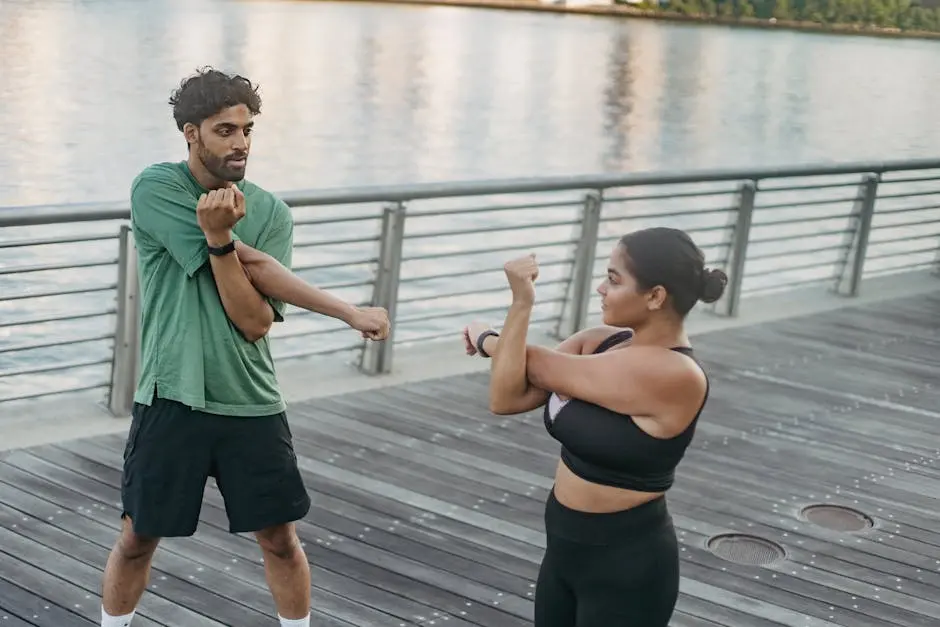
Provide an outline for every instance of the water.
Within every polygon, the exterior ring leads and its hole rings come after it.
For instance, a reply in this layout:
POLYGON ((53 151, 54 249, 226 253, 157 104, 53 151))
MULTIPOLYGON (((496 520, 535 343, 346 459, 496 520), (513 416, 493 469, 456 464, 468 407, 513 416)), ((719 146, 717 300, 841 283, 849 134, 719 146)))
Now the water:
MULTIPOLYGON (((150 162, 183 158, 183 144, 166 102, 172 88, 195 67, 207 64, 242 72, 261 84, 265 106, 257 126, 248 173, 255 182, 276 191, 314 188, 539 175, 933 157, 940 142, 938 42, 847 37, 557 15, 358 3, 197 0, 2 0, 0 14, 0 205, 125 200, 132 177, 150 162)), ((3 320, 111 307, 111 293, 0 304, 3 320)), ((114 241, 69 248, 0 250, 0 267, 114 256, 114 241)), ((103 284, 114 280, 111 269, 0 276, 0 293, 55 289, 97 276, 103 284)), ((0 371, 46 360, 107 355, 106 342, 40 352, 0 353, 0 371)), ((46 332, 74 336, 80 324, 53 323, 28 327, 0 327, 0 346, 42 340, 46 332)), ((299 261, 313 264, 333 257, 329 249, 314 247, 298 251, 299 261)), ((315 275, 318 283, 369 273, 364 266, 315 275)), ((81 322, 84 335, 108 331, 114 322, 108 317, 81 322)), ((1 234, 0 239, 47 236, 51 229, 21 229, 1 234)), ((42 388, 46 378, 21 376, 15 390, 42 388)), ((310 242, 332 234, 303 227, 297 236, 310 242)))

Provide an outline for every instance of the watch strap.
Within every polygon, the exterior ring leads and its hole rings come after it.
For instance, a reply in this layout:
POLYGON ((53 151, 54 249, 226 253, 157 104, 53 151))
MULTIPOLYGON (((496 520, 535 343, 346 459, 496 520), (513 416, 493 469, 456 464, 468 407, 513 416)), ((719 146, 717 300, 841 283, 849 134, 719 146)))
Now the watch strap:
POLYGON ((492 336, 499 337, 499 335, 495 330, 489 329, 480 334, 476 342, 476 346, 478 353, 482 356, 486 358, 490 357, 483 348, 484 341, 487 337, 492 336))
POLYGON ((234 240, 223 246, 219 247, 208 246, 208 250, 209 254, 217 256, 222 256, 230 253, 235 250, 235 242, 234 240))

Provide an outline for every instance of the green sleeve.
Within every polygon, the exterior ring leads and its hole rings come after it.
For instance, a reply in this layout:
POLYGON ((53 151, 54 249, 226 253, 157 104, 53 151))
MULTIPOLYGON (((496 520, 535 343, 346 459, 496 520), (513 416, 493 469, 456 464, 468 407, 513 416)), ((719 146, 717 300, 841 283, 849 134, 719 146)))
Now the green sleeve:
POLYGON ((198 224, 196 212, 196 199, 180 182, 171 179, 151 175, 139 177, 131 188, 131 221, 136 240, 144 239, 161 248, 165 249, 184 270, 190 278, 209 260, 205 236, 198 224))

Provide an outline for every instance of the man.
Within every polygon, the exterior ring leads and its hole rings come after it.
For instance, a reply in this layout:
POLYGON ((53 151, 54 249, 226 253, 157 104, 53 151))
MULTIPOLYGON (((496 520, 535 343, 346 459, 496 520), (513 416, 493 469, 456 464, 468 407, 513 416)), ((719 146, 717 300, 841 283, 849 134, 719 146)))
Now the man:
POLYGON ((207 69, 183 81, 170 100, 177 125, 190 149, 186 162, 152 164, 134 180, 131 190, 131 220, 137 248, 142 301, 141 370, 124 457, 122 531, 108 559, 103 582, 102 627, 128 627, 149 578, 151 560, 161 537, 191 536, 196 530, 207 477, 214 476, 224 500, 231 533, 254 532, 263 554, 266 577, 282 627, 309 627, 310 571, 292 523, 306 515, 311 503, 298 469, 267 335, 274 321, 284 320, 285 302, 341 319, 369 339, 384 340, 390 331, 387 313, 383 308, 357 308, 302 281, 290 271, 293 225, 290 209, 272 194, 244 180, 254 118, 261 110, 257 88, 245 78, 207 69))

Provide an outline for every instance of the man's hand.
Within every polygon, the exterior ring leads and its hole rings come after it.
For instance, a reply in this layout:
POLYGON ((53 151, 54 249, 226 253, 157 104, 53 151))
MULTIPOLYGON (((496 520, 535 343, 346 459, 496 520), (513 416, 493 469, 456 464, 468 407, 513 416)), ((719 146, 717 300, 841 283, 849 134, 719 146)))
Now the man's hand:
POLYGON ((245 216, 246 211, 244 195, 236 186, 213 190, 201 196, 197 204, 197 217, 199 224, 205 235, 210 246, 221 246, 227 244, 231 241, 231 230, 240 219, 245 216))
POLYGON ((388 337, 390 330, 390 323, 387 310, 382 307, 356 307, 355 310, 348 323, 351 328, 361 332, 363 338, 378 341, 384 340, 388 337))

